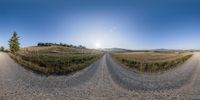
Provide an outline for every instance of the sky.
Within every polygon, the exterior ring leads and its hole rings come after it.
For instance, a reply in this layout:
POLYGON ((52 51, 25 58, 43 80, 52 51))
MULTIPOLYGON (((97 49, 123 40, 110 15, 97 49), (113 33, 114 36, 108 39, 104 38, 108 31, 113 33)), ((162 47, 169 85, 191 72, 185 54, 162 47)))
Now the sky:
POLYGON ((60 42, 77 45, 83 45, 89 48, 115 48, 138 49, 159 49, 163 48, 168 49, 200 49, 200 0, 0 0, 0 46, 8 47, 8 41, 15 30, 20 37, 21 47, 33 46, 40 42, 53 42, 60 43, 60 42))

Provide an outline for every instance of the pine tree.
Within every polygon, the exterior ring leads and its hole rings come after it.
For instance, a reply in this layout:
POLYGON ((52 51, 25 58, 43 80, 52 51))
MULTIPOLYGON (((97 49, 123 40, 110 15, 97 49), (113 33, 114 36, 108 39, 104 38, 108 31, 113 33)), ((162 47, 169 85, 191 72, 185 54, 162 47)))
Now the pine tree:
POLYGON ((14 32, 12 37, 9 41, 10 51, 13 53, 17 52, 20 48, 19 37, 18 37, 16 32, 14 32))

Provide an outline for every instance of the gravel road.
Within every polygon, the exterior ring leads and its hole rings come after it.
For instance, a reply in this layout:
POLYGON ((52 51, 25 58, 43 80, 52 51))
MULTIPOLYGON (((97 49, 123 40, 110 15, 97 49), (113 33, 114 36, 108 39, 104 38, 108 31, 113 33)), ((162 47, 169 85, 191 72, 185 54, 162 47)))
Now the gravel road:
POLYGON ((42 76, 25 69, 19 65, 14 62, 6 53, 0 53, 0 100, 86 100, 90 99, 91 100, 136 100, 153 99, 151 100, 160 99, 170 99, 175 100, 179 99, 184 100, 196 99, 200 99, 200 54, 196 53, 187 61, 182 65, 172 70, 170 70, 160 75, 140 74, 123 68, 111 58, 109 54, 105 54, 102 58, 95 62, 85 69, 75 73, 65 76, 42 76))

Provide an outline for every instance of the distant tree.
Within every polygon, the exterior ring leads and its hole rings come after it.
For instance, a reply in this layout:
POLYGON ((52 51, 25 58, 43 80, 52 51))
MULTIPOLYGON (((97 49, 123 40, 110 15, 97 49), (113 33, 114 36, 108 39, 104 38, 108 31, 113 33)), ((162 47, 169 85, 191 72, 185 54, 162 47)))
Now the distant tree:
POLYGON ((84 49, 87 48, 81 45, 79 45, 78 48, 84 49))
POLYGON ((2 46, 0 47, 0 51, 4 51, 5 48, 2 46))
POLYGON ((10 51, 13 53, 17 52, 20 48, 19 37, 18 37, 16 32, 14 32, 13 35, 9 41, 10 51))
POLYGON ((63 44, 64 47, 67 47, 67 44, 63 44))
POLYGON ((48 43, 45 43, 44 46, 48 46, 48 43))
POLYGON ((66 44, 66 47, 69 47, 69 44, 66 44))
POLYGON ((58 44, 61 46, 63 46, 63 43, 58 44))
POLYGON ((62 42, 58 43, 51 43, 45 42, 47 43, 40 42, 36 45, 39 46, 61 46, 66 47, 79 48, 85 49, 87 47, 80 45, 78 46, 70 44, 71 45, 63 43, 62 42))
POLYGON ((38 42, 38 46, 44 46, 44 43, 40 42, 39 44, 38 42))

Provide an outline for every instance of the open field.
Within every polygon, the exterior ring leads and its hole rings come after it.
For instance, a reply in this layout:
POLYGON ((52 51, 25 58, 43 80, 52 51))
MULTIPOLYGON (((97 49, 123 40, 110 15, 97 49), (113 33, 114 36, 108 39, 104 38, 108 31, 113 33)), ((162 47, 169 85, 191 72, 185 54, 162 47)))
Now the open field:
POLYGON ((192 56, 192 53, 188 52, 124 52, 120 53, 112 53, 112 56, 118 60, 121 63, 125 66, 131 68, 135 69, 142 72, 160 72, 165 71, 172 68, 176 67, 178 65, 183 63, 192 56))
POLYGON ((15 61, 29 69, 30 69, 36 72, 47 74, 68 74, 68 73, 83 69, 84 68, 90 65, 93 61, 98 59, 101 56, 102 52, 96 50, 84 49, 70 47, 54 46, 49 46, 45 47, 34 47, 24 48, 19 51, 14 55, 10 54, 11 57, 15 59, 15 61))

